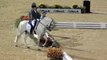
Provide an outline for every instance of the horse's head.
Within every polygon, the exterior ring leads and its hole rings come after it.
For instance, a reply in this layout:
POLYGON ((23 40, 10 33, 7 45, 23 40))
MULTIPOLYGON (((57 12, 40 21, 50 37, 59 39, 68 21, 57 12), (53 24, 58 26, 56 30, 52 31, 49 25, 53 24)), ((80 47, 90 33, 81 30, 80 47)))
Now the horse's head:
POLYGON ((47 17, 43 18, 48 22, 45 23, 47 23, 46 27, 50 32, 55 26, 55 21, 51 18, 47 17))
POLYGON ((52 18, 51 21, 47 28, 50 32, 52 29, 54 29, 56 23, 55 22, 52 18))

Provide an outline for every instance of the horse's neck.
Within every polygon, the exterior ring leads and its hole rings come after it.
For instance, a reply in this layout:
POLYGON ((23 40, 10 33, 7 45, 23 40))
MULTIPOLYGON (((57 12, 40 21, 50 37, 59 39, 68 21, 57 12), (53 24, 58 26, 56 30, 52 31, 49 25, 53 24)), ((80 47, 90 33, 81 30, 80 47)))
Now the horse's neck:
POLYGON ((40 22, 45 25, 45 26, 49 24, 50 21, 49 21, 47 17, 42 20, 40 22))

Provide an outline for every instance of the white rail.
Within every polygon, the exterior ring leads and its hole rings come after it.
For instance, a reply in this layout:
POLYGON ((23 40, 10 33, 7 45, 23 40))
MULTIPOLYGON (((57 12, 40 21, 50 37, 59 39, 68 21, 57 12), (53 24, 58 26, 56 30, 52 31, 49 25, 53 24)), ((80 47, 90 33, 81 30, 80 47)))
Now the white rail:
POLYGON ((107 23, 100 23, 88 22, 57 22, 56 24, 56 28, 67 29, 80 28, 86 29, 84 28, 89 29, 103 29, 107 28, 107 23))

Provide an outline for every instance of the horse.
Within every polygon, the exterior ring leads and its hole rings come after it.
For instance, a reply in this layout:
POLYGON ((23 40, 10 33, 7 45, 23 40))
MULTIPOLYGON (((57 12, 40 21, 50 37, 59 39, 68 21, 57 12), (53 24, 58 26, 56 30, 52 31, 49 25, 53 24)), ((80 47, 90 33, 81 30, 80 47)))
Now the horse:
MULTIPOLYGON (((38 27, 35 27, 33 32, 32 35, 34 38, 35 34, 34 32, 36 32, 37 46, 39 50, 40 48, 39 43, 40 45, 40 39, 43 38, 44 35, 48 37, 48 33, 47 30, 52 31, 53 30, 55 26, 55 22, 52 18, 46 17, 45 17, 41 20, 40 20, 37 26, 38 27)), ((18 47, 18 41, 22 34, 25 34, 24 40, 25 44, 26 47, 29 48, 31 47, 27 46, 27 41, 26 43, 27 37, 30 37, 31 35, 28 31, 27 27, 29 26, 27 26, 29 21, 28 20, 24 20, 20 22, 17 30, 17 34, 15 38, 15 44, 16 42, 15 46, 18 47)))

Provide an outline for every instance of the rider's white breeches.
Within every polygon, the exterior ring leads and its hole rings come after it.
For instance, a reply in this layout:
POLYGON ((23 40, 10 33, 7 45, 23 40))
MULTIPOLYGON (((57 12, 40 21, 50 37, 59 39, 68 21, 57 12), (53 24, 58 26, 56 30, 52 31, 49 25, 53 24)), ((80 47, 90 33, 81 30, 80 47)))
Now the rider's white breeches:
POLYGON ((31 23, 34 27, 35 22, 35 19, 31 21, 31 23))
MULTIPOLYGON (((32 25, 28 24, 27 24, 26 29, 30 34, 31 27, 31 26, 32 25)), ((34 27, 35 21, 36 20, 33 20, 32 19, 31 23, 34 27)))

